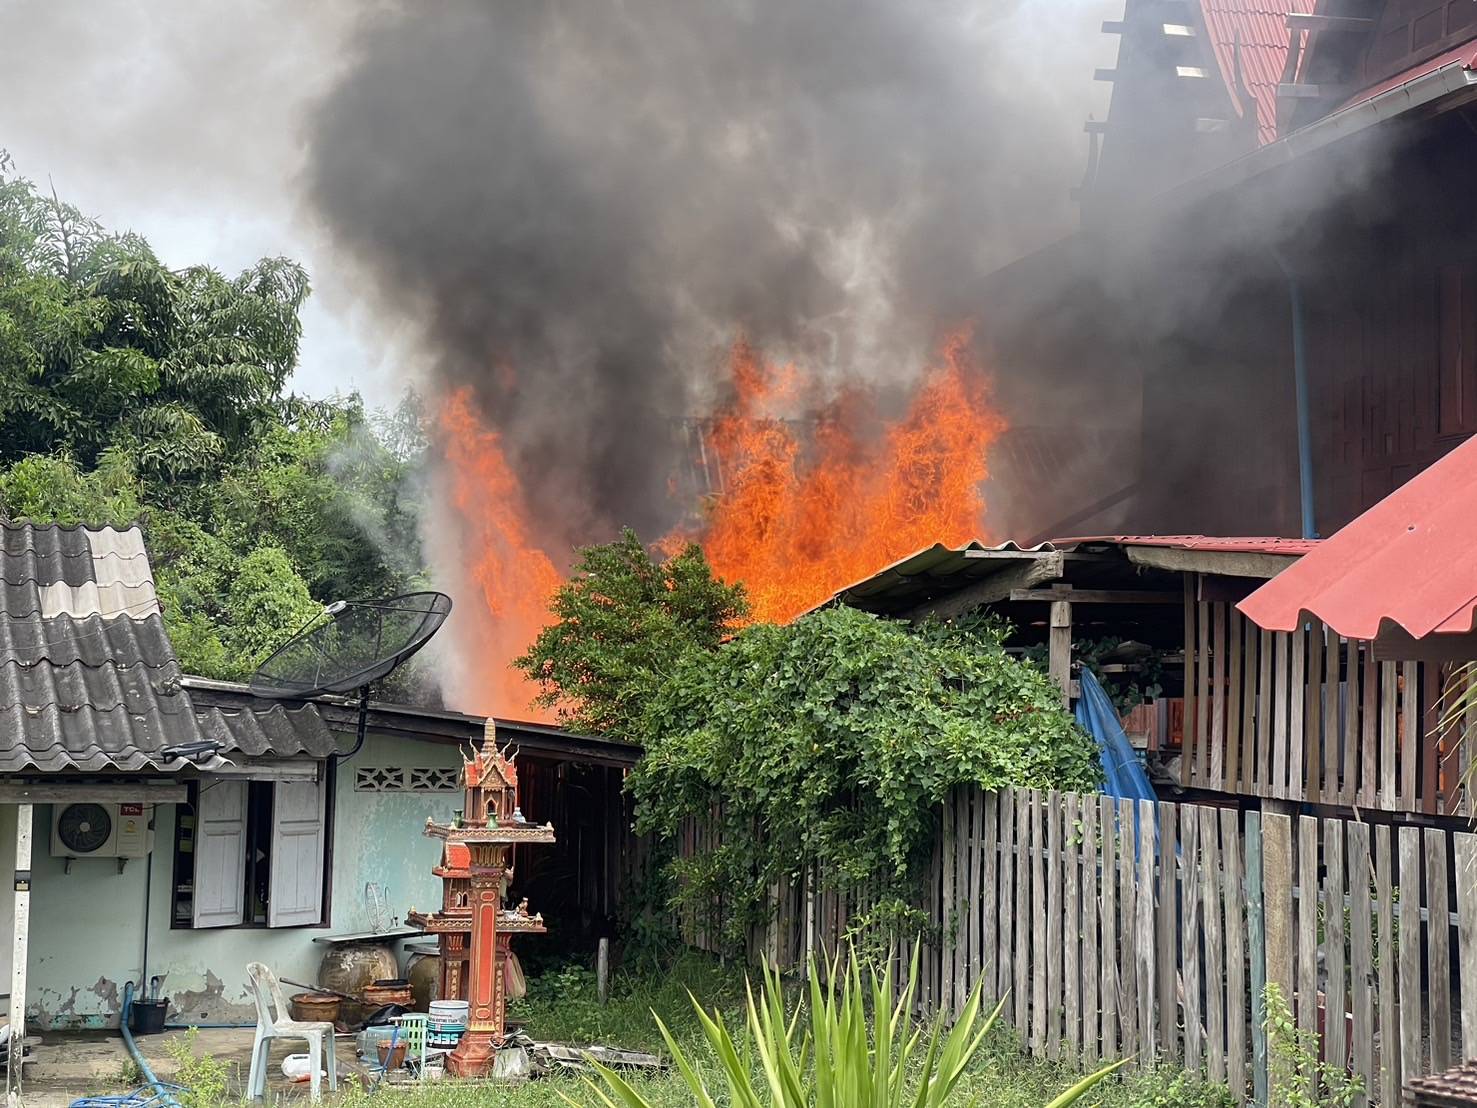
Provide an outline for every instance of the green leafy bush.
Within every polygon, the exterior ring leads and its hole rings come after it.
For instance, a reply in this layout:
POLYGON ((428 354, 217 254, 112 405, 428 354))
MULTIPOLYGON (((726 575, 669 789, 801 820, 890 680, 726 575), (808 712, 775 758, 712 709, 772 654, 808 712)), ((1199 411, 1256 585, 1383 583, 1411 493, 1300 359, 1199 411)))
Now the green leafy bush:
POLYGON ((792 878, 813 861, 837 884, 856 883, 888 894, 874 911, 880 923, 917 933, 907 909, 913 876, 931 846, 933 810, 956 783, 1090 789, 1101 779, 1096 747, 1061 706, 1059 692, 1044 674, 1004 653, 1001 629, 993 623, 916 629, 845 608, 830 608, 803 617, 788 626, 752 625, 715 651, 687 653, 650 699, 642 719, 646 754, 629 779, 637 804, 638 830, 674 837, 688 818, 709 822, 719 831, 717 848, 673 863, 679 900, 704 910, 723 898, 723 931, 736 948, 767 913, 770 884, 792 878))

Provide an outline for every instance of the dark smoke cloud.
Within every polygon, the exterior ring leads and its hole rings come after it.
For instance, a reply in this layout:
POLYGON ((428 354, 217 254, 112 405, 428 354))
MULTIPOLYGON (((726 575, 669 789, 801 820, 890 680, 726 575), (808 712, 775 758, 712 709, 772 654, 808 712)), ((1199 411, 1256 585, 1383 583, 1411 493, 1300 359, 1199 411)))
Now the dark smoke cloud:
POLYGON ((740 330, 773 354, 798 357, 815 373, 885 382, 910 378, 939 332, 977 314, 976 278, 1070 224, 1067 188, 1081 163, 1081 108, 1061 89, 1085 85, 1098 41, 1093 0, 900 3, 895 0, 465 0, 386 11, 360 29, 349 65, 311 119, 308 193, 327 230, 361 267, 380 309, 421 320, 440 385, 471 385, 488 417, 503 430, 532 501, 565 525, 550 541, 585 540, 623 522, 655 534, 669 522, 670 418, 704 409, 726 347, 740 330))

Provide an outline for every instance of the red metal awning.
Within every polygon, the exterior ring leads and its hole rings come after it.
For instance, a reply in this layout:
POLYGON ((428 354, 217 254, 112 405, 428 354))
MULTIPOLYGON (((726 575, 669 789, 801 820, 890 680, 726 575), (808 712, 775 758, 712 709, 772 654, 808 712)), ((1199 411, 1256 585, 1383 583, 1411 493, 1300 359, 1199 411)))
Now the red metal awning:
POLYGON ((1463 634, 1472 632, 1477 596, 1477 439, 1473 437, 1401 487, 1239 603, 1238 608, 1257 625, 1270 630, 1292 631, 1306 614, 1319 619, 1347 638, 1373 639, 1393 623, 1417 640, 1434 633, 1463 634))

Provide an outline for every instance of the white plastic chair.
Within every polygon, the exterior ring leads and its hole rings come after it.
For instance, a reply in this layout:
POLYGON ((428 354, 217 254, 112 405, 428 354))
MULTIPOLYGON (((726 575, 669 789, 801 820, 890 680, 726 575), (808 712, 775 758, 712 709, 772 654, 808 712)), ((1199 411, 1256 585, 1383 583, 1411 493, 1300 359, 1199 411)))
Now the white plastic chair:
POLYGON ((258 962, 252 962, 247 969, 258 1016, 252 1053, 247 1098, 253 1100, 265 1098, 268 1060, 271 1040, 279 1038, 307 1040, 311 1071, 310 1097, 314 1101, 321 1100, 321 1074, 326 1067, 330 1090, 337 1089, 337 1070, 333 1023, 327 1022, 295 1021, 288 1016, 288 1007, 278 980, 268 967, 258 962))

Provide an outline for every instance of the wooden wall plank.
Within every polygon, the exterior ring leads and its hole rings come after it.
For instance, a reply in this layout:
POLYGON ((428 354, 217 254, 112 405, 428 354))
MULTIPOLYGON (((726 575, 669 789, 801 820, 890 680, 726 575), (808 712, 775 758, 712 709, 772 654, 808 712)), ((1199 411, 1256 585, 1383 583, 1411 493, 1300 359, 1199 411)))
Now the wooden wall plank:
POLYGON ((1047 858, 1046 945, 1046 1054, 1053 1062, 1060 1058, 1062 1000, 1063 940, 1063 865, 1062 860, 1063 838, 1062 833, 1063 807, 1061 793, 1053 791, 1048 794, 1046 810, 1047 824, 1047 858))
POLYGON ((1289 645, 1291 661, 1289 700, 1288 778, 1286 795, 1291 799, 1302 799, 1305 794, 1305 778, 1304 769, 1306 744, 1305 719, 1307 704, 1307 665, 1309 636, 1305 627, 1301 623, 1292 634, 1289 645))
POLYGON ((1375 992, 1379 1007, 1378 1023, 1380 1051, 1375 1063, 1379 1080, 1380 1105, 1397 1105, 1400 1092, 1400 1062, 1398 1008, 1398 977, 1396 955, 1393 891, 1392 836, 1390 827, 1371 827, 1375 858, 1375 894, 1378 943, 1378 978, 1375 992))
POLYGON ((1099 963, 1101 958, 1099 936, 1098 856, 1099 851, 1097 822, 1098 806, 1094 798, 1089 796, 1082 799, 1081 819, 1083 827, 1080 852, 1082 873, 1081 916, 1082 1025, 1081 1038, 1081 1055, 1089 1066, 1101 1058, 1100 1037, 1099 963))
POLYGON ((1422 1046, 1421 1026, 1424 1003, 1421 988, 1421 931, 1420 828, 1399 827, 1399 933, 1400 1079, 1402 1088, 1412 1079, 1425 1071, 1422 1046))
POLYGON ((1417 780, 1421 759, 1421 722, 1418 666, 1417 662, 1403 662, 1400 668, 1399 686, 1401 691, 1401 723, 1399 727, 1399 804, 1402 810, 1419 811, 1420 807, 1417 791, 1417 780))
POLYGON ((1318 906, 1320 901, 1318 871, 1318 820, 1309 816, 1303 816, 1298 820, 1297 831, 1298 862, 1297 867, 1297 979, 1294 1011, 1300 1031, 1317 1036, 1317 1005, 1319 986, 1317 953, 1318 947, 1318 906))
POLYGON ((1307 643, 1308 651, 1306 679, 1304 748, 1305 754, 1305 771, 1304 796, 1309 802, 1317 803, 1321 797, 1322 785, 1324 694, 1324 668, 1326 653, 1323 624, 1313 619, 1310 623, 1307 643))
POLYGON ((1430 1035, 1432 1047, 1431 1073, 1442 1073, 1451 1067, 1452 1018, 1450 981, 1451 977, 1447 832, 1437 828, 1426 828, 1425 832, 1426 894, 1428 926, 1427 933, 1430 1035))
POLYGON ((1065 796, 1064 813, 1065 834, 1064 847, 1065 892, 1063 909, 1067 924, 1064 930, 1063 1009, 1065 1057, 1074 1061, 1080 1052, 1081 990, 1081 972, 1079 962, 1079 951, 1081 939, 1081 889, 1080 800, 1078 794, 1070 793, 1065 796))
POLYGON ((1179 805, 1161 801, 1158 805, 1159 827, 1158 877, 1159 882, 1156 945, 1156 962, 1159 1044, 1159 1053, 1164 1061, 1178 1056, 1179 1034, 1177 929, 1178 925, 1178 821, 1179 805))
POLYGON ((1137 893, 1135 877, 1135 809, 1133 801, 1127 798, 1120 798, 1117 805, 1118 913, 1117 930, 1119 945, 1115 960, 1118 967, 1118 1011, 1120 1030, 1120 1054, 1136 1056, 1140 1053, 1140 1041, 1137 1023, 1138 1010, 1136 960, 1133 949, 1137 915, 1137 893))
POLYGON ((1378 769, 1379 671, 1369 644, 1361 644, 1360 651, 1363 659, 1362 672, 1360 776, 1359 798, 1365 807, 1374 807, 1378 793, 1378 769))
POLYGON ((1099 954, 1099 1000, 1101 1008, 1100 1047, 1104 1058, 1116 1057, 1118 1053, 1118 998, 1117 877, 1116 854, 1117 842, 1115 808, 1112 798, 1103 795, 1099 800, 1099 825, 1101 833, 1100 909, 1101 931, 1099 954))
POLYGON ((1227 686, 1227 716, 1225 729, 1226 751, 1226 788, 1230 791, 1242 791, 1242 710, 1244 696, 1242 675, 1244 630, 1245 620, 1233 607, 1229 610, 1227 658, 1228 673, 1227 686))
POLYGON ((1184 577, 1183 609, 1184 613, 1184 710, 1182 730, 1181 769, 1181 785, 1188 787, 1192 782, 1194 761, 1196 756, 1196 745, 1194 741, 1196 710, 1197 667, 1196 600, 1195 586, 1197 581, 1197 575, 1186 573, 1184 577))
POLYGON ((1047 893, 1045 875, 1045 842, 1043 820, 1043 793, 1034 790, 1031 795, 1030 817, 1031 821, 1031 932, 1032 938, 1030 958, 1031 988, 1031 1045, 1034 1056, 1043 1057, 1045 1052, 1047 1013, 1047 965, 1052 952, 1046 949, 1041 941, 1046 918, 1047 893))
POLYGON ((1225 915, 1227 1061, 1227 1082, 1238 1102, 1244 1099, 1247 1083, 1247 1025, 1249 1017, 1246 988, 1246 948, 1244 918, 1246 899, 1243 889, 1244 866, 1237 812, 1231 808, 1220 811, 1222 858, 1222 893, 1225 915))
POLYGON ((1347 863, 1350 907, 1350 1010, 1352 1018, 1351 1039, 1354 1072, 1362 1077, 1365 1092, 1355 1099, 1355 1108, 1364 1108, 1377 1085, 1374 1045, 1376 1022, 1373 1012, 1373 999, 1376 982, 1373 955, 1374 922, 1371 889, 1373 878, 1369 826, 1361 822, 1351 822, 1347 827, 1347 863))
POLYGON ((1344 853, 1344 824, 1342 820, 1328 819, 1323 822, 1323 850, 1326 875, 1322 902, 1325 934, 1325 1015, 1326 1057, 1332 1062, 1342 1065, 1347 1057, 1346 1013, 1347 1009, 1344 853))
POLYGON ((1267 1104, 1268 1087, 1264 992, 1266 979, 1265 902, 1261 824, 1261 812, 1246 812, 1244 831, 1246 878, 1248 960, 1249 965, 1252 1049, 1252 1078, 1254 1102, 1259 1105, 1267 1104))
POLYGON ((1477 834, 1459 833, 1453 836, 1459 938, 1458 953, 1461 1006, 1462 1052, 1464 1061, 1477 1059, 1477 834))
POLYGON ((1226 787, 1226 726, 1230 696, 1227 681, 1227 619, 1228 603, 1217 602, 1210 605, 1212 623, 1211 634, 1211 651, 1212 673, 1210 703, 1211 710, 1210 729, 1210 755, 1209 786, 1220 790, 1226 787))
POLYGON ((1196 711, 1195 719, 1196 737, 1195 781, 1203 787, 1217 787, 1209 777, 1210 761, 1209 755, 1211 695, 1210 620, 1209 603, 1200 600, 1197 604, 1198 645, 1196 711))
MULTIPOLYGON (((1288 782, 1289 726, 1289 682, 1291 671, 1290 651, 1291 637, 1290 633, 1276 632, 1274 636, 1275 641, 1273 709, 1272 783, 1267 795, 1277 798, 1289 797, 1288 782)), ((1264 837, 1267 830, 1264 824, 1264 837)))
POLYGON ((1351 640, 1345 645, 1342 700, 1343 722, 1343 753, 1339 770, 1338 802, 1346 806, 1352 806, 1358 794, 1360 696, 1359 691, 1359 646, 1357 640, 1351 640))
POLYGON ((1397 792, 1396 737, 1398 725, 1397 665, 1393 662, 1381 662, 1380 667, 1379 695, 1380 725, 1379 783, 1379 805, 1388 811, 1396 807, 1397 792))
POLYGON ((1199 825, 1198 810, 1191 806, 1181 806, 1181 813, 1181 955, 1180 959, 1183 995, 1184 1068, 1192 1074, 1200 1074, 1204 1064, 1204 1037, 1201 1002, 1201 940, 1200 897, 1198 885, 1199 849, 1199 825))
POLYGON ((1273 768, 1273 708, 1275 685, 1273 676, 1275 660, 1274 637, 1271 631, 1261 630, 1259 645, 1256 728, 1255 793, 1264 796, 1272 796, 1273 768))
POLYGON ((1150 801, 1144 800, 1137 803, 1137 827, 1136 936, 1133 945, 1138 981, 1139 1017, 1139 1056, 1141 1066, 1150 1067, 1155 1063, 1157 1036, 1155 1005, 1156 989, 1155 962, 1156 958, 1155 925, 1156 915, 1155 892, 1156 841, 1155 828, 1155 805, 1150 801))
POLYGON ((1212 1082, 1223 1083, 1226 1079, 1226 1042, 1223 988, 1224 976, 1224 949, 1222 943, 1221 878, 1218 812, 1208 807, 1199 808, 1201 855, 1199 878, 1204 934, 1205 973, 1204 978, 1203 1005, 1206 1015, 1207 1071, 1212 1082))

